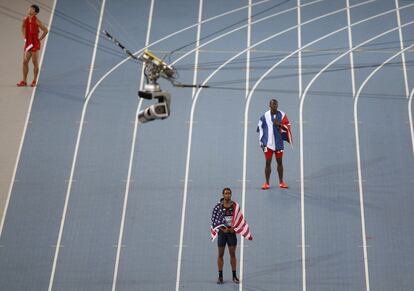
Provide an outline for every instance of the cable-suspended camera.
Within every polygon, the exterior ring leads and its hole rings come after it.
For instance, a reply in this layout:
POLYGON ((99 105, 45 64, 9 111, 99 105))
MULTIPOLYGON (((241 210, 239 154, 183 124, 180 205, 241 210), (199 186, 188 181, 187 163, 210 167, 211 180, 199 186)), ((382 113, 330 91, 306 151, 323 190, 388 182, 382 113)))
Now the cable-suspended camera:
POLYGON ((150 100, 156 99, 157 103, 153 104, 138 113, 138 120, 143 123, 157 119, 166 119, 170 114, 171 96, 169 92, 161 90, 161 89, 157 81, 160 77, 170 81, 172 85, 176 87, 199 88, 207 88, 210 86, 200 85, 195 85, 183 84, 177 81, 178 75, 176 69, 172 66, 169 65, 159 58, 147 50, 137 56, 133 54, 127 49, 116 39, 105 30, 103 32, 106 37, 112 41, 126 53, 129 57, 144 63, 144 73, 146 81, 143 90, 138 90, 138 97, 150 100))

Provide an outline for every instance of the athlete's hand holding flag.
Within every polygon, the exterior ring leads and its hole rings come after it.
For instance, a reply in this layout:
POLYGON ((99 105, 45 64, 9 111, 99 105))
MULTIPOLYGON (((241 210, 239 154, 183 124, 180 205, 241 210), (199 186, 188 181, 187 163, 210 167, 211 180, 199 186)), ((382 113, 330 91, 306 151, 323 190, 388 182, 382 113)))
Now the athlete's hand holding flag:
MULTIPOLYGON (((234 201, 235 207, 232 219, 232 228, 236 233, 241 235, 247 239, 252 241, 252 236, 250 232, 250 229, 245 219, 238 203, 234 201)), ((220 202, 214 208, 212 212, 211 223, 211 229, 210 227, 211 235, 211 239, 213 240, 217 237, 220 227, 226 227, 225 213, 220 202)))

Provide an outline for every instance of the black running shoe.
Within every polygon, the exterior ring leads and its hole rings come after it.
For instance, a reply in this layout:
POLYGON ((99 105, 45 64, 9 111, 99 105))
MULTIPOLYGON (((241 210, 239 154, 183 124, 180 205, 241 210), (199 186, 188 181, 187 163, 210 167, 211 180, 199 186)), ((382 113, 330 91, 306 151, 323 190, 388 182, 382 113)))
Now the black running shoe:
POLYGON ((238 276, 233 276, 233 281, 234 283, 239 284, 240 281, 239 280, 237 277, 238 276))

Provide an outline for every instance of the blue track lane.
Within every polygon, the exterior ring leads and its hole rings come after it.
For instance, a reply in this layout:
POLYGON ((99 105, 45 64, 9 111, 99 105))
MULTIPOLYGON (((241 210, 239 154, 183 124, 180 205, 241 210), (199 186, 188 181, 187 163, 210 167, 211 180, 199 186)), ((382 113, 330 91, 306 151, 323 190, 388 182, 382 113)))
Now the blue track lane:
MULTIPOLYGON (((239 290, 238 286, 232 283, 229 257, 226 251, 224 266, 225 285, 217 286, 217 244, 210 241, 209 228, 211 210, 220 198, 223 187, 232 187, 234 200, 242 203, 244 117, 247 104, 245 97, 245 53, 210 79, 211 84, 228 89, 203 89, 196 100, 192 98, 192 90, 173 88, 164 80, 160 80, 161 87, 172 94, 171 116, 166 120, 139 125, 136 140, 118 271, 116 290, 175 290, 191 111, 194 105, 182 252, 179 290, 239 290)), ((46 290, 48 286, 75 147, 85 95, 101 1, 59 0, 57 6, 2 235, 0 239, 0 290, 46 290)), ((123 52, 101 36, 90 88, 100 81, 87 106, 54 281, 53 290, 112 290, 113 277, 133 135, 135 115, 139 102, 137 91, 140 82, 141 66, 129 60, 101 81, 102 76, 124 58, 123 52)), ((347 54, 312 84, 303 104, 304 195, 307 291, 366 291, 355 132, 350 60, 347 54)), ((302 291, 301 204, 299 118, 301 113, 298 86, 298 55, 294 55, 279 66, 263 80, 252 95, 248 111, 245 215, 254 237, 254 241, 245 241, 244 256, 243 290, 279 290, 302 291), (259 117, 267 110, 270 98, 278 99, 281 110, 287 113, 292 125, 294 148, 286 145, 284 157, 285 179, 290 189, 279 189, 275 160, 272 170, 270 191, 262 191, 260 187, 264 181, 264 158, 259 146, 256 127, 259 117)), ((412 250, 414 239, 411 224, 414 163, 408 116, 409 108, 404 86, 402 60, 400 55, 377 73, 362 91, 358 101, 361 163, 370 287, 372 291, 410 291, 414 284, 412 250)), ((107 0, 102 25, 133 52, 145 47, 151 1, 107 0)), ((198 22, 199 0, 155 0, 150 36, 150 43, 198 22)), ((262 44, 251 51, 250 89, 270 67, 298 47, 297 28, 262 44)), ((348 49, 348 32, 344 30, 307 48, 302 54, 303 90, 325 65, 348 49)), ((375 68, 401 48, 397 30, 366 45, 354 53, 356 90, 375 68)), ((246 47, 247 32, 245 28, 203 47, 199 58, 198 83, 202 82, 222 63, 246 47)), ((302 26, 302 46, 347 25, 346 10, 302 26)), ((293 10, 252 26, 252 44, 297 24, 297 10, 293 10)), ((397 26, 396 12, 352 27, 353 46, 397 26)), ((155 54, 164 57, 166 52, 188 45, 165 60, 172 62, 194 47, 197 31, 195 27, 150 47, 155 54)), ((248 10, 245 9, 201 25, 201 37, 224 30, 205 39, 201 43, 246 23, 248 10)), ((377 0, 350 10, 352 23, 395 8, 395 1, 377 0)), ((248 4, 248 0, 204 0, 202 19, 206 19, 248 4)), ((346 1, 325 1, 302 7, 302 22, 345 7, 346 1)), ((294 7, 298 1, 268 1, 252 8, 252 21, 294 7)), ((192 83, 194 70, 194 53, 176 64, 182 82, 192 83)), ((406 52, 409 91, 414 84, 412 73, 413 50, 406 52)), ((413 25, 402 29, 405 48, 414 41, 413 25)), ((402 24, 413 20, 414 7, 400 11, 402 24)), ((400 6, 409 5, 410 1, 401 1, 400 6)), ((151 104, 144 100, 142 109, 151 104)), ((240 260, 240 237, 237 256, 240 260)), ((351 5, 363 2, 350 0, 351 5)))
POLYGON ((64 180, 68 179, 76 134, 88 72, 88 65, 92 51, 91 47, 55 34, 57 29, 83 36, 86 30, 66 21, 62 14, 69 15, 93 27, 98 19, 93 6, 83 1, 58 1, 47 47, 46 56, 44 61, 25 139, 2 235, 0 244, 4 246, 0 251, 0 279, 3 290, 45 290, 48 286, 58 232, 67 184, 64 180))

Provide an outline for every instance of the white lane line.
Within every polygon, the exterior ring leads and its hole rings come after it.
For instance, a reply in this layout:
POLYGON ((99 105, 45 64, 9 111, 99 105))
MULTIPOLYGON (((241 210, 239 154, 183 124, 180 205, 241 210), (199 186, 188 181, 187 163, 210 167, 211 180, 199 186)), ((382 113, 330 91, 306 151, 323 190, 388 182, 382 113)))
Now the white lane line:
MULTIPOLYGON (((215 41, 235 32, 243 29, 249 26, 249 24, 245 24, 232 30, 222 34, 204 43, 198 47, 191 50, 185 53, 180 57, 174 61, 171 65, 175 65, 175 64, 194 52, 197 49, 199 49, 215 41)), ((272 18, 290 12, 295 11, 297 7, 293 7, 288 9, 287 9, 270 15, 259 19, 250 23, 250 25, 256 24, 272 18)), ((302 5, 302 7, 309 6, 326 0, 316 0, 302 5)), ((247 51, 252 48, 247 48, 247 49, 242 52, 244 53, 247 51)), ((296 28, 298 26, 294 26, 292 29, 296 28)), ((374 1, 376 0, 371 0, 374 1)))
MULTIPOLYGON (((305 222, 304 195, 302 195, 305 191, 301 191, 301 252, 302 262, 302 291, 306 291, 306 281, 307 283, 306 274, 306 251, 305 246, 306 248, 305 241, 305 222)), ((298 55, 298 79, 299 85, 298 96, 299 100, 301 98, 303 82, 302 77, 302 47, 301 24, 301 10, 298 4, 298 16, 297 14, 298 22, 298 50, 299 48, 298 55)), ((300 3, 300 0, 297 1, 300 3)), ((302 167, 301 170, 302 172, 302 167)))
MULTIPOLYGON (((402 53, 401 57, 402 59, 403 72, 404 78, 404 82, 406 98, 408 99, 410 94, 409 89, 407 71, 406 62, 405 53, 402 53)), ((398 26, 401 26, 400 10, 399 7, 399 0, 395 0, 396 11, 397 21, 398 26)), ((400 27, 398 31, 399 32, 400 48, 402 51, 404 48, 404 43, 402 31, 401 27, 400 27)))
MULTIPOLYGON (((362 229, 363 251, 364 262, 366 285, 366 291, 370 291, 369 277, 368 258, 366 238, 365 218, 364 209, 364 203, 362 182, 361 157, 360 153, 359 140, 358 112, 358 103, 360 94, 365 86, 371 78, 376 73, 386 64, 396 57, 400 55, 410 48, 414 47, 414 44, 413 44, 394 55, 389 58, 374 70, 370 74, 364 81, 360 87, 358 91, 354 100, 354 120, 355 128, 356 148, 357 154, 358 176, 358 182, 360 197, 360 205, 361 219, 362 229)), ((401 25, 397 29, 402 27, 401 25)))
MULTIPOLYGON (((21 152, 23 147, 30 116, 37 87, 38 86, 34 87, 31 95, 25 122, 21 138, 14 168, 5 204, 0 226, 0 237, 1 237, 6 216, 14 183, 18 167, 20 160, 21 152)), ((50 31, 46 37, 44 42, 44 46, 39 63, 39 70, 38 81, 40 75, 43 61, 50 33, 50 31)), ((48 27, 51 31, 51 26, 54 16, 56 5, 57 0, 54 0, 50 18, 49 20, 48 27)))
MULTIPOLYGON (((249 48, 246 53, 246 84, 245 82, 246 91, 245 98, 247 99, 248 94, 249 90, 250 80, 250 59, 251 51, 249 48)), ((247 36, 247 47, 248 49, 251 45, 251 27, 252 23, 251 19, 252 13, 252 0, 249 0, 248 17, 247 36)))
MULTIPOLYGON (((65 201, 62 215, 56 247, 49 283, 48 291, 50 291, 53 289, 53 285, 60 248, 66 216, 69 201, 70 197, 74 173, 76 165, 77 157, 80 143, 80 139, 82 134, 84 124, 84 120, 86 112, 87 107, 90 99, 90 95, 88 95, 84 104, 80 121, 77 138, 73 157, 68 185, 66 193, 65 201)), ((101 6, 101 16, 103 13, 105 4, 105 0, 103 0, 101 6)), ((102 21, 102 16, 99 20, 98 27, 99 28, 102 21)), ((89 82, 92 80, 90 79, 87 81, 89 82)))
MULTIPOLYGON (((126 214, 129 195, 131 180, 135 149, 137 133, 138 131, 138 113, 140 112, 143 100, 144 99, 140 98, 135 115, 134 127, 131 147, 126 184, 123 207, 121 218, 119 235, 118 240, 116 257, 113 276, 112 287, 112 291, 115 291, 116 289, 117 280, 119 268, 119 264, 121 253, 123 238, 126 214)), ((151 0, 151 1, 148 19, 148 24, 146 37, 145 46, 148 46, 150 38, 155 0, 151 0)), ((141 71, 140 90, 144 89, 143 88, 144 82, 144 65, 141 71)))
MULTIPOLYGON (((306 246, 304 238, 304 177, 303 154, 303 116, 302 112, 303 110, 303 106, 304 96, 301 98, 300 121, 300 141, 301 171, 301 205, 302 229, 302 246, 306 246)), ((250 93, 250 95, 247 101, 247 105, 245 115, 245 124, 247 124, 248 118, 248 110, 250 103, 251 97, 260 82, 273 70, 280 64, 285 60, 290 57, 298 51, 295 51, 277 63, 264 74, 256 83, 250 93)), ((382 16, 394 11, 390 9, 390 11, 379 14, 360 21, 350 25, 352 26, 357 25, 382 16)), ((348 26, 340 29, 322 37, 306 45, 302 49, 303 49, 314 43, 330 36, 343 30, 348 28, 348 26)), ((245 129, 245 140, 244 142, 245 152, 247 152, 247 129, 245 129)), ((306 259, 304 247, 302 249, 302 257, 303 261, 306 259)), ((374 40, 372 39, 352 49, 351 51, 368 42, 374 40)), ((402 9, 412 6, 413 4, 407 5, 402 9)), ((306 91, 309 89, 309 85, 303 94, 306 95, 306 91)), ((359 4, 352 7, 359 6, 364 3, 359 4)), ((350 52, 348 51, 342 55, 345 55, 350 52)), ((381 37, 383 35, 380 35, 375 38, 381 37)), ((386 32, 389 33, 390 31, 386 32)), ((305 287, 306 289, 306 282, 305 287)))
MULTIPOLYGON (((353 41, 351 23, 352 23, 351 19, 351 15, 350 8, 349 0, 346 0, 347 14, 348 32, 349 48, 350 50, 353 46, 353 41)), ((356 89, 355 80, 354 61, 354 57, 353 52, 352 50, 349 55, 350 59, 351 73, 352 95, 353 99, 355 96, 356 89)))
MULTIPOLYGON (((347 52, 342 54, 336 58, 327 65, 319 72, 315 76, 309 83, 304 92, 303 96, 301 100, 300 115, 300 119, 302 119, 303 104, 307 93, 310 87, 320 75, 328 69, 332 65, 340 59, 345 56, 350 52, 355 50, 364 45, 370 42, 398 29, 400 27, 396 27, 373 37, 368 40, 363 42, 357 46, 352 48, 347 52)), ((365 225, 363 215, 363 205, 361 205, 362 209, 361 214, 361 220, 363 232, 363 237, 362 237, 364 244, 364 254, 365 274, 367 291, 369 291, 369 282, 368 263, 367 258, 365 261, 365 254, 367 253, 366 246, 365 225)), ((360 175, 360 162, 359 157, 360 159, 359 152, 359 140, 357 140, 357 157, 359 177, 360 193, 360 197, 362 197, 362 179, 360 175)), ((303 146, 303 128, 304 127, 300 126, 301 134, 301 143, 303 146)), ((404 27, 414 23, 413 21, 400 26, 404 27)), ((384 13, 394 12, 396 10, 394 9, 384 13)), ((303 157, 301 151, 301 162, 303 162, 303 157)), ((413 4, 405 6, 405 7, 412 6, 413 4)), ((357 125, 354 120, 355 125, 357 130, 357 125)), ((353 23, 352 26, 357 23, 353 23)), ((368 19, 365 19, 364 22, 368 19)), ((373 17, 367 18, 369 19, 373 17)))
MULTIPOLYGON (((193 129, 194 119, 194 113, 198 98, 201 92, 202 88, 197 90, 196 96, 193 99, 191 110, 189 125, 189 130, 187 146, 187 150, 186 165, 184 183, 183 200, 181 222, 180 237, 180 241, 179 245, 183 245, 184 230, 185 212, 187 205, 188 181, 189 174, 190 170, 190 164, 191 150, 193 129)), ((204 85, 219 71, 225 66, 236 58, 244 53, 248 50, 257 46, 277 36, 285 33, 296 28, 298 26, 296 25, 283 31, 275 34, 265 39, 254 44, 235 55, 229 59, 221 65, 205 79, 203 83, 204 85)), ((343 10, 342 8, 336 12, 333 12, 317 17, 306 22, 306 24, 331 15, 343 10)), ((182 252, 179 252, 178 261, 177 259, 178 264, 177 271, 180 267, 181 270, 182 252)), ((180 290, 179 289, 179 277, 177 279, 176 291, 180 290)), ((308 5, 316 3, 321 1, 316 1, 306 4, 308 5)), ((361 5, 376 0, 371 0, 358 5, 361 5)), ((248 122, 245 119, 245 125, 247 126, 248 122)), ((244 177, 245 175, 245 167, 244 170, 244 177)), ((245 177, 243 180, 246 181, 245 177)))
MULTIPOLYGON (((298 53, 298 89, 299 95, 298 93, 298 98, 300 98, 302 93, 302 83, 303 85, 302 78, 302 50, 299 50, 298 53)), ((298 46, 296 47, 301 48, 302 46, 301 25, 301 0, 297 0, 297 12, 298 34, 297 36, 298 46)))
MULTIPOLYGON (((245 240, 241 235, 240 254, 240 258, 239 262, 240 268, 239 277, 240 281, 239 286, 239 291, 243 290, 244 265, 244 254, 245 240)), ((247 50, 246 76, 246 86, 245 99, 247 99, 249 92, 250 81, 249 77, 250 65, 250 49, 247 50)), ((251 47, 251 8, 249 8, 248 13, 248 19, 247 42, 247 48, 251 47)), ((250 182, 244 178, 241 180, 242 184, 242 213, 246 214, 245 211, 246 182, 250 182)), ((243 159, 243 177, 247 176, 247 172, 245 175, 244 171, 247 167, 243 159)), ((251 4, 251 0, 249 0, 249 4, 251 4)))
POLYGON ((107 0, 103 0, 101 6, 101 8, 99 17, 98 24, 94 46, 91 63, 90 66, 88 78, 86 91, 85 92, 85 99, 89 92, 92 79, 95 62, 97 49, 99 38, 101 31, 101 27, 104 11, 105 5, 105 1, 107 0))
MULTIPOLYGON (((180 288, 181 270, 181 266, 184 241, 184 230, 186 211, 187 198, 189 178, 189 156, 190 152, 188 150, 187 154, 185 175, 184 180, 183 201, 181 213, 180 230, 177 259, 176 279, 176 283, 175 290, 178 291, 180 288)), ((201 27, 201 23, 203 6, 203 2, 204 1, 200 0, 199 5, 199 11, 198 15, 199 19, 198 20, 199 24, 197 32, 197 47, 199 46, 199 42, 201 27)), ((193 115, 193 110, 191 113, 191 120, 190 125, 191 130, 189 134, 189 141, 192 137, 193 115)), ((198 56, 196 53, 194 78, 196 78, 196 74, 198 65, 198 56)), ((192 100, 194 100, 194 94, 195 92, 193 88, 192 100)))
POLYGON ((408 108, 409 122, 411 135, 412 145, 413 155, 414 153, 414 127, 413 123, 412 108, 412 102, 414 94, 414 87, 413 90, 411 92, 408 103, 408 108))
MULTIPOLYGON (((197 23, 192 25, 191 25, 175 32, 165 36, 162 38, 150 44, 145 47, 138 50, 138 51, 134 52, 134 55, 138 55, 146 49, 152 46, 172 37, 176 35, 186 31, 197 26, 199 24, 197 23)), ((116 65, 114 66, 103 75, 95 84, 89 93, 88 96, 93 94, 99 85, 112 73, 116 70, 122 65, 126 62, 131 59, 130 57, 126 57, 125 59, 121 61, 116 65)), ((248 8, 248 5, 242 7, 234 9, 212 17, 202 21, 202 25, 203 24, 228 15, 239 11, 248 8)), ((271 1, 269 0, 265 0, 257 2, 253 5, 253 6, 262 4, 271 1)))
MULTIPOLYGON (((198 22, 197 29, 196 44, 195 59, 194 64, 195 62, 193 80, 193 84, 197 84, 198 64, 199 54, 200 50, 198 48, 200 45, 201 24, 202 20, 202 14, 203 0, 200 0, 199 5, 199 9, 198 22)), ((193 88, 192 91, 192 99, 194 96, 196 88, 193 88)))
MULTIPOLYGON (((185 177, 183 199, 183 210, 184 216, 187 200, 188 182, 189 170, 189 164, 191 155, 192 139, 193 123, 195 107, 198 99, 198 97, 202 90, 202 88, 197 90, 195 98, 193 99, 190 117, 189 126, 188 146, 187 151, 186 164, 185 177)), ((298 27, 296 25, 283 31, 276 33, 271 36, 256 43, 238 53, 232 57, 222 64, 214 71, 204 80, 203 85, 204 85, 219 71, 225 66, 232 61, 244 53, 248 50, 253 48, 269 40, 287 32, 298 27)), ((345 8, 332 12, 328 13, 324 15, 316 17, 305 22, 301 25, 304 25, 335 14, 340 12, 344 10, 345 8)), ((248 108, 253 91, 249 92, 249 97, 247 101, 247 105, 245 113, 245 127, 248 123, 247 116, 248 108)), ((247 128, 245 128, 245 133, 244 146, 245 150, 244 155, 245 157, 247 150, 247 128)), ((376 0, 371 0, 355 5, 354 7, 360 6, 372 2, 376 0)), ((182 225, 180 233, 184 233, 184 228, 183 215, 182 217, 182 225)), ((246 175, 245 161, 243 170, 244 174, 243 180, 246 180, 245 173, 246 175)), ((181 264, 181 254, 178 259, 178 264, 181 264)), ((289 55, 286 59, 292 55, 297 53, 299 49, 293 53, 289 55)), ((327 36, 320 39, 326 38, 332 34, 336 33, 335 31, 327 36)), ((347 27, 337 30, 340 31, 347 28, 347 27)), ((304 47, 310 46, 313 42, 304 47)), ((181 240, 179 244, 182 244, 181 240)), ((311 2, 316 3, 317 1, 311 2)), ((256 82, 256 87, 258 84, 256 82)))

